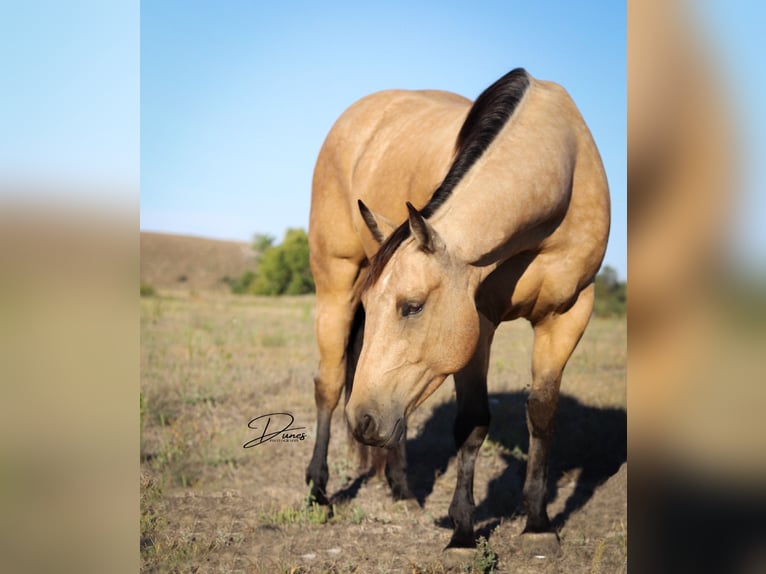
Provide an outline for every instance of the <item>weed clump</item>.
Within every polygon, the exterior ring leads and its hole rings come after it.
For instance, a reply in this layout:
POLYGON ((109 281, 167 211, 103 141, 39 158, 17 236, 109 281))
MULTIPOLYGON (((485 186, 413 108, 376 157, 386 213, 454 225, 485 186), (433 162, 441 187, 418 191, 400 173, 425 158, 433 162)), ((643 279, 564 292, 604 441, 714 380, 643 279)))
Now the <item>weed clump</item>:
POLYGON ((259 517, 262 522, 272 525, 319 524, 324 524, 328 522, 334 513, 335 509, 335 504, 329 509, 317 503, 315 498, 311 493, 312 484, 309 484, 308 491, 303 503, 300 507, 290 506, 283 506, 279 508, 271 508, 269 511, 260 513, 259 517))
POLYGON ((497 556, 491 547, 487 539, 482 536, 477 540, 477 551, 473 563, 473 571, 485 574, 492 574, 495 570, 497 563, 497 556))

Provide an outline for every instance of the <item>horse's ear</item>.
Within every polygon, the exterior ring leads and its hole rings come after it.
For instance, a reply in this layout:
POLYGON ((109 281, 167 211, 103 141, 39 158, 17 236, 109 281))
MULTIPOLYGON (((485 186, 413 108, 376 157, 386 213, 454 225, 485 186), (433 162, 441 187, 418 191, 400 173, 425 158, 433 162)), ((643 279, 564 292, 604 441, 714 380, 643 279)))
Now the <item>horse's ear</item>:
POLYGON ((443 248, 444 244, 438 234, 422 215, 410 202, 406 203, 409 214, 409 224, 412 234, 418 242, 420 249, 427 253, 433 253, 439 249, 443 248))
POLYGON ((363 203, 361 199, 358 199, 358 206, 362 217, 373 237, 381 245, 392 232, 397 227, 383 216, 374 213, 363 203))

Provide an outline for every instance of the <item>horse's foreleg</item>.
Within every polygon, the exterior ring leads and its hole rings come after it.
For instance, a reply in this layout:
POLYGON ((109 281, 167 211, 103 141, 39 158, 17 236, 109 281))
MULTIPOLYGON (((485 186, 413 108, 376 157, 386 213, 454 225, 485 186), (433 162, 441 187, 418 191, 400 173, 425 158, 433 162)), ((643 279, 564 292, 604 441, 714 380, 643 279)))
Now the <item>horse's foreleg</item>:
POLYGON ((317 411, 317 433, 312 457, 306 471, 306 482, 312 486, 311 494, 317 503, 328 504, 326 488, 329 476, 327 458, 332 414, 337 405, 344 386, 346 373, 346 350, 353 317, 353 308, 346 297, 332 298, 318 295, 317 306, 316 333, 320 354, 319 374, 315 379, 315 399, 317 411))
MULTIPOLYGON (((329 477, 327 461, 327 452, 329 443, 331 418, 334 407, 322 399, 317 399, 317 423, 316 438, 312 457, 306 471, 306 483, 311 485, 311 492, 312 500, 324 505, 328 504, 326 488, 329 477)), ((324 385, 322 377, 315 377, 315 388, 324 385)))
POLYGON ((388 449, 385 471, 387 481, 391 489, 394 500, 407 500, 414 499, 414 495, 410 491, 407 479, 406 451, 405 447, 406 439, 406 429, 398 445, 392 448, 388 449))
POLYGON ((549 316, 534 325, 534 340, 532 366, 533 380, 527 403, 527 425, 529 433, 529 447, 526 477, 524 487, 524 503, 527 517, 524 533, 550 532, 550 523, 546 508, 546 495, 549 452, 554 430, 562 372, 589 321, 593 305, 594 288, 592 284, 580 293, 574 305, 564 313, 549 316))
POLYGON ((458 464, 456 488, 449 509, 449 515, 453 523, 454 529, 448 548, 475 547, 474 528, 474 512, 475 506, 473 492, 475 462, 479 450, 487 434, 490 420, 486 379, 490 346, 495 327, 491 322, 482 317, 481 336, 474 355, 468 365, 458 373, 454 375, 458 409, 454 430, 454 436, 458 451, 458 464))

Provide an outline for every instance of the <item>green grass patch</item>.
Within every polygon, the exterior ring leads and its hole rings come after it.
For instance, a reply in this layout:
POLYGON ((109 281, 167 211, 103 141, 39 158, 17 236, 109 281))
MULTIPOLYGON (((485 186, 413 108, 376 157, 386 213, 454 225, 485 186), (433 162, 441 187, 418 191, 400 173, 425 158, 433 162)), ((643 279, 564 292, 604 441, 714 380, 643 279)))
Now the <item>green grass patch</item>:
POLYGON ((309 483, 307 493, 302 505, 298 506, 282 506, 278 508, 272 508, 268 511, 260 513, 259 518, 262 522, 272 525, 319 524, 324 524, 328 522, 331 516, 335 514, 336 508, 334 504, 331 509, 317 503, 311 492, 313 483, 309 483))
POLYGON ((284 506, 277 508, 273 508, 259 514, 260 521, 266 524, 279 526, 288 525, 325 524, 330 520, 328 509, 316 503, 313 503, 309 506, 284 506))

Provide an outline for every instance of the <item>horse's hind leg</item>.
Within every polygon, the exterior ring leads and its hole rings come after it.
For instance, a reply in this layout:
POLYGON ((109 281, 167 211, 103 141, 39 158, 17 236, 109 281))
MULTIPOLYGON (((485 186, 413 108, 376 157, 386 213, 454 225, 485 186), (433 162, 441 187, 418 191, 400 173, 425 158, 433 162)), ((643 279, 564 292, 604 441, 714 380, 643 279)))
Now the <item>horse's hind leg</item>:
POLYGON ((475 507, 473 491, 475 461, 479 450, 487 434, 490 420, 490 415, 487 392, 487 375, 490 345, 496 326, 482 316, 481 329, 481 336, 474 355, 466 367, 454 375, 458 409, 454 429, 454 436, 458 451, 458 460, 457 481, 452 501, 449 508, 449 515, 453 523, 454 530, 448 548, 463 548, 475 546, 474 530, 474 511, 475 507))
POLYGON ((554 421, 557 410, 560 385, 563 370, 587 325, 593 308, 594 288, 592 284, 580 293, 575 303, 564 313, 551 315, 534 324, 534 340, 532 364, 533 383, 527 400, 527 424, 529 432, 529 450, 524 492, 524 503, 527 517, 524 533, 550 532, 550 523, 546 508, 546 489, 549 453, 554 431, 554 421))
POLYGON ((338 403, 346 377, 346 352, 357 302, 353 296, 353 287, 358 268, 342 261, 332 268, 332 276, 335 282, 335 288, 331 290, 323 285, 322 275, 315 272, 317 287, 316 333, 320 356, 319 372, 315 379, 315 398, 317 410, 317 431, 313 454, 306 471, 306 483, 312 485, 312 495, 319 504, 328 504, 326 489, 329 476, 327 458, 332 414, 338 403), (344 277, 348 279, 344 284, 338 287, 338 280, 344 277))

